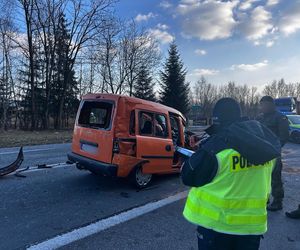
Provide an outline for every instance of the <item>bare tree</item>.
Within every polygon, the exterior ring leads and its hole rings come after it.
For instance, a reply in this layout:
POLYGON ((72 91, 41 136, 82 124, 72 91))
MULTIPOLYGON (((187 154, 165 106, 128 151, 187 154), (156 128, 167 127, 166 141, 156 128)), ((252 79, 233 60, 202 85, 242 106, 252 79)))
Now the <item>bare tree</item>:
POLYGON ((134 85, 137 80, 139 71, 143 65, 145 67, 151 72, 155 71, 159 64, 160 60, 160 53, 157 41, 147 32, 143 29, 139 29, 133 21, 124 23, 112 17, 106 21, 106 25, 101 37, 98 38, 99 43, 98 52, 97 51, 99 65, 101 65, 100 69, 99 69, 102 80, 102 85, 101 89, 106 92, 115 93, 127 93, 131 96, 133 92, 134 85))
POLYGON ((34 53, 33 39, 33 35, 34 29, 33 25, 34 21, 33 22, 34 8, 34 0, 18 0, 21 5, 22 9, 24 13, 25 23, 26 27, 27 43, 28 46, 27 51, 29 62, 29 79, 30 91, 31 113, 31 130, 34 130, 36 127, 36 112, 35 93, 35 83, 34 79, 36 74, 35 72, 34 61, 35 51, 34 53))
POLYGON ((197 81, 194 87, 194 91, 195 95, 194 96, 196 104, 201 106, 202 114, 202 116, 207 118, 211 116, 213 105, 216 101, 218 96, 217 89, 216 87, 209 83, 207 83, 207 80, 202 76, 200 80, 197 81))
POLYGON ((2 130, 7 129, 11 119, 8 115, 8 111, 15 106, 13 101, 14 95, 14 82, 12 66, 13 61, 12 56, 14 49, 13 42, 11 38, 15 30, 12 20, 12 3, 8 3, 5 5, 0 4, 0 51, 1 49, 0 64, 1 69, 0 78, 0 129, 2 130))
POLYGON ((126 78, 129 90, 129 95, 132 96, 134 84, 138 78, 138 74, 142 66, 152 71, 159 66, 159 64, 161 57, 157 41, 148 33, 143 29, 138 29, 135 22, 131 21, 128 26, 123 37, 121 46, 122 46, 125 53, 126 71, 126 78))

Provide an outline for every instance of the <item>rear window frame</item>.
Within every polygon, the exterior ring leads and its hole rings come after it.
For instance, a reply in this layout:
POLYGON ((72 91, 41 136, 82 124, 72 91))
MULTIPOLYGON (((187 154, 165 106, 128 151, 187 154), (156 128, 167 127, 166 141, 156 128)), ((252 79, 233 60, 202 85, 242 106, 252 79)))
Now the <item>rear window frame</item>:
POLYGON ((101 130, 110 131, 112 128, 113 121, 114 117, 115 107, 116 106, 115 101, 111 100, 107 100, 101 99, 100 100, 96 99, 84 99, 86 100, 82 100, 79 107, 78 112, 76 119, 76 126, 84 128, 87 128, 97 130, 101 130), (111 110, 109 126, 106 128, 99 128, 87 126, 83 125, 85 124, 80 124, 79 121, 80 115, 85 102, 92 102, 103 103, 107 103, 112 105, 111 110))

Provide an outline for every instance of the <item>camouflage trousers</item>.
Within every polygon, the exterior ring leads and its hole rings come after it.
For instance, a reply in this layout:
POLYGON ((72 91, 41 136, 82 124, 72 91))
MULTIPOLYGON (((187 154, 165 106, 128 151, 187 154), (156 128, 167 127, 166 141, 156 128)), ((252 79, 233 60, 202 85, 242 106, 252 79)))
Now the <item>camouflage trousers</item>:
POLYGON ((281 157, 279 157, 276 162, 276 164, 273 170, 272 175, 272 183, 271 181, 272 189, 272 195, 274 199, 274 200, 281 201, 284 197, 284 192, 282 178, 282 166, 283 168, 281 157))

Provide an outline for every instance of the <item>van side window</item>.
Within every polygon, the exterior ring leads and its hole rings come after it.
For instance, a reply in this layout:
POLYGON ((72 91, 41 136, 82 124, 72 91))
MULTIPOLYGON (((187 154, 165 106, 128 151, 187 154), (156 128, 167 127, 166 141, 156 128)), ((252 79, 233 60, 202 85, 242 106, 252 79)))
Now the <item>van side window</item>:
POLYGON ((162 137, 166 137, 168 136, 167 123, 166 117, 164 115, 156 114, 155 115, 154 119, 155 131, 155 136, 162 137))
POLYGON ((153 134, 153 114, 146 112, 141 112, 140 115, 139 125, 140 129, 140 133, 141 135, 145 135, 152 136, 153 134))
POLYGON ((167 119, 165 115, 148 112, 140 112, 139 124, 140 134, 143 135, 161 137, 168 137, 167 119))
POLYGON ((130 119, 130 124, 129 131, 130 135, 135 135, 135 110, 133 110, 132 112, 131 110, 130 119))
POLYGON ((171 127, 172 138, 174 145, 179 145, 180 139, 180 127, 178 118, 176 116, 170 115, 170 119, 171 127))

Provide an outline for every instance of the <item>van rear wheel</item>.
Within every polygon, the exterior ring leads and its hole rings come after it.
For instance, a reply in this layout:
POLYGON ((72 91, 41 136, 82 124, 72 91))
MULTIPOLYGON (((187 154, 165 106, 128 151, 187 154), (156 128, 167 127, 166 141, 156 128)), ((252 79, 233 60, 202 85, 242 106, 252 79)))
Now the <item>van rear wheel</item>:
POLYGON ((129 177, 130 180, 132 184, 136 187, 140 189, 147 187, 150 183, 152 179, 153 174, 144 174, 142 171, 142 166, 136 166, 132 171, 129 177))

